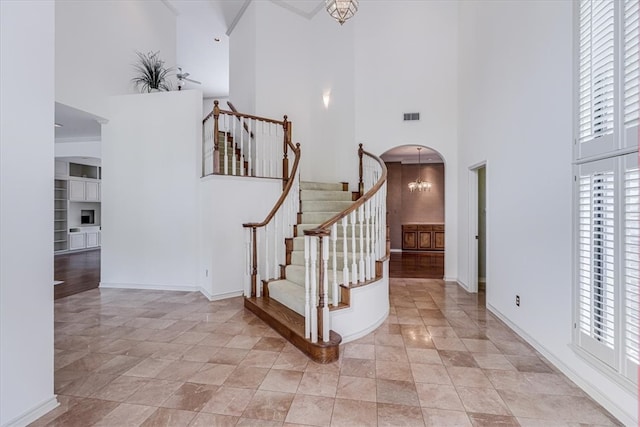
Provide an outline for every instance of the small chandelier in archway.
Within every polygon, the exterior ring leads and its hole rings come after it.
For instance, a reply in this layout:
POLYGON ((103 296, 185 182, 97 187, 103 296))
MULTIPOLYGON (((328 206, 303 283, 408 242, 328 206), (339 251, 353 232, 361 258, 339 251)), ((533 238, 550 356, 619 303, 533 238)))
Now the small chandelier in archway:
POLYGON ((354 16, 358 9, 358 0, 326 0, 325 3, 327 12, 342 25, 347 20, 354 16))
POLYGON ((415 181, 409 182, 408 187, 411 192, 420 191, 420 192, 425 191, 430 191, 432 186, 431 182, 427 181, 423 181, 420 177, 421 162, 420 157, 420 152, 422 149, 422 147, 417 147, 419 158, 418 178, 415 181))

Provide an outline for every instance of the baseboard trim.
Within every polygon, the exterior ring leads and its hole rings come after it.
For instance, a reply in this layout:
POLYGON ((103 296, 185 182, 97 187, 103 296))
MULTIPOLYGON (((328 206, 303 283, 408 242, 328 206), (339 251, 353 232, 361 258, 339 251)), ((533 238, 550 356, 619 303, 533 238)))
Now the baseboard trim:
POLYGON ((47 399, 34 407, 20 416, 13 419, 2 426, 3 427, 22 427, 27 425, 35 421, 47 413, 59 406, 59 403, 55 394, 51 398, 47 399))
POLYGON ((100 282, 99 288, 129 289, 146 290, 176 291, 189 292, 201 292, 202 288, 198 286, 188 285, 174 285, 152 284, 130 283, 120 283, 104 282, 100 282))
POLYGON ((388 307, 383 316, 374 323, 368 327, 360 331, 351 334, 347 336, 342 336, 342 345, 347 343, 358 339, 369 334, 379 327, 381 324, 385 322, 388 317, 389 313, 388 307))
POLYGON ((244 291, 236 291, 218 294, 213 294, 209 293, 206 289, 202 288, 199 288, 200 292, 210 301, 214 301, 226 299, 235 297, 239 297, 244 295, 244 291))
POLYGON ((390 252, 393 253, 401 253, 404 251, 401 249, 390 249, 390 252))
POLYGON ((638 425, 636 420, 615 402, 605 395, 590 383, 586 381, 569 366, 553 355, 549 350, 528 334, 512 322, 491 304, 487 303, 487 309, 512 329, 517 334, 532 346, 546 358, 564 374, 575 383, 597 402, 617 418, 625 425, 629 426, 634 425, 638 425))
POLYGON ((453 277, 449 277, 445 276, 444 278, 443 276, 443 280, 447 282, 459 282, 457 278, 453 277))

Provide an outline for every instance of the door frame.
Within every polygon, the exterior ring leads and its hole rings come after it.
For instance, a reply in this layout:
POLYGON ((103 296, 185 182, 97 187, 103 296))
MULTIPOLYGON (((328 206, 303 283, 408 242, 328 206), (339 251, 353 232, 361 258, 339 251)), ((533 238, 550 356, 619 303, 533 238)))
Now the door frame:
POLYGON ((468 267, 468 289, 470 293, 478 293, 478 244, 479 242, 477 238, 479 230, 478 229, 478 169, 487 167, 487 161, 485 160, 469 166, 468 171, 468 184, 469 188, 468 213, 468 267))

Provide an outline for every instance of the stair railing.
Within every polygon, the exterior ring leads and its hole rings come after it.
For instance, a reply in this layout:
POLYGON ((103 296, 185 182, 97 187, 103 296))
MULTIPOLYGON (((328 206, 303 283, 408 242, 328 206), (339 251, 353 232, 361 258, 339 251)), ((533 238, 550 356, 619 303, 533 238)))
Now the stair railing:
POLYGON ((242 225, 247 230, 245 239, 246 253, 246 264, 244 292, 245 296, 262 297, 262 287, 258 285, 263 281, 272 280, 281 276, 280 267, 286 263, 285 239, 293 237, 300 203, 300 181, 299 177, 300 143, 294 145, 287 141, 288 145, 295 157, 290 176, 286 182, 282 193, 275 205, 263 221, 259 223, 247 223, 242 225))
POLYGON ((376 261, 382 261, 388 257, 386 230, 386 192, 387 168, 380 158, 364 150, 361 143, 358 150, 359 162, 359 197, 351 206, 314 229, 304 230, 305 268, 305 337, 316 344, 319 334, 324 343, 330 340, 329 293, 329 282, 331 282, 332 306, 339 306, 339 286, 350 287, 360 286, 381 276, 382 272, 376 269, 376 261), (337 241, 342 238, 342 266, 338 265, 339 252, 337 248, 337 241), (340 267, 342 277, 338 279, 340 267))
POLYGON ((291 138, 292 124, 285 115, 282 121, 237 112, 229 103, 231 110, 220 109, 217 99, 212 112, 203 119, 202 172, 203 176, 215 174, 275 178, 283 179, 283 188, 289 179, 288 156, 288 150, 292 145, 291 138))

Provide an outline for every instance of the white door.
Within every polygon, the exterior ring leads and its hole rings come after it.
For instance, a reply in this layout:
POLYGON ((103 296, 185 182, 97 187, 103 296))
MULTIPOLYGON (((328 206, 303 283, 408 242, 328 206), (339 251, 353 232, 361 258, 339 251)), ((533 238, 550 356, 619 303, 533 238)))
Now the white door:
POLYGON ((85 233, 70 233, 69 236, 69 249, 71 250, 82 249, 86 247, 85 238, 85 233))
POLYGON ((85 200, 88 201, 98 201, 100 200, 99 193, 99 183, 97 182, 85 182, 85 200))
POLYGON ((85 201, 85 181, 69 180, 69 200, 74 201, 85 201))

